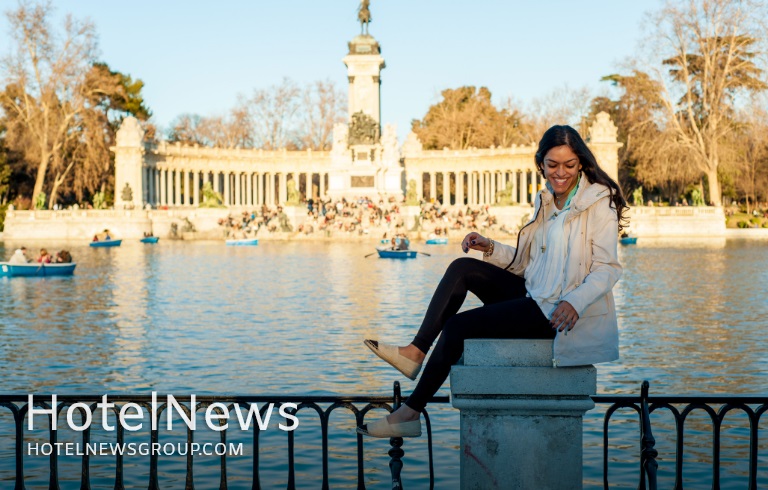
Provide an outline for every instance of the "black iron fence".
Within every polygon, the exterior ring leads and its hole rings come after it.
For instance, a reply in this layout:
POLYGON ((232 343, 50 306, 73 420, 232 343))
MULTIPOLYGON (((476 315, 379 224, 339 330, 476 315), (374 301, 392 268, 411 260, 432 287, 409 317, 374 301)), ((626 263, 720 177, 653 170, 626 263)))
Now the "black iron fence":
MULTIPOLYGON (((640 430, 637 438, 638 488, 655 490, 657 486, 657 452, 651 426, 651 414, 664 409, 673 415, 674 422, 674 488, 682 490, 684 486, 685 427, 689 415, 696 411, 705 412, 711 422, 711 488, 720 489, 721 427, 728 413, 738 411, 747 415, 749 422, 749 450, 748 489, 757 489, 759 419, 768 408, 768 397, 744 397, 723 395, 701 396, 650 396, 648 381, 642 383, 640 395, 596 395, 591 398, 600 406, 607 406, 603 421, 603 486, 609 488, 609 463, 610 459, 609 432, 610 422, 617 411, 624 409, 636 412, 640 430)), ((311 397, 271 396, 199 396, 192 411, 189 397, 177 397, 181 407, 189 417, 216 404, 223 404, 230 412, 237 407, 261 406, 259 411, 263 417, 268 404, 292 404, 286 412, 292 415, 304 410, 317 412, 322 434, 322 489, 329 489, 329 420, 332 413, 339 409, 351 412, 358 426, 364 423, 365 415, 372 409, 381 408, 391 411, 401 404, 400 385, 395 381, 393 396, 317 396, 311 397)), ((15 463, 15 490, 25 490, 24 426, 30 409, 27 396, 0 395, 0 407, 8 409, 13 416, 15 427, 14 459, 15 463)), ((401 476, 404 452, 402 438, 391 438, 389 452, 392 489, 403 489, 401 476)), ((93 413, 102 396, 58 396, 56 411, 57 418, 63 410, 75 404, 86 404, 93 413)), ((296 489, 296 472, 294 432, 288 431, 287 489, 296 489)), ((109 397, 116 405, 110 409, 117 415, 123 405, 133 403, 149 409, 153 401, 149 396, 120 395, 109 397)), ((252 489, 261 489, 259 450, 260 445, 259 430, 253 430, 252 489)), ((365 489, 364 438, 357 434, 356 481, 358 489, 365 489)), ((435 480, 432 453, 432 433, 429 415, 424 411, 428 453, 429 489, 433 489, 435 480)), ((52 451, 49 456, 49 489, 59 489, 59 465, 57 451, 52 451)), ((149 456, 149 490, 159 490, 158 465, 159 455, 153 451, 149 456)), ((80 489, 91 489, 90 458, 87 452, 81 456, 80 489)), ((125 489, 123 455, 118 453, 115 457, 114 489, 125 489)), ((218 488, 228 489, 227 453, 217 454, 221 470, 218 488)), ((186 489, 193 489, 194 453, 186 453, 186 489)), ((48 415, 48 444, 57 445, 57 431, 51 429, 52 418, 48 415)), ((125 429, 119 423, 116 427, 116 443, 123 444, 125 440, 125 429)), ((91 442, 91 429, 88 425, 81 433, 83 448, 91 442)), ((149 431, 150 444, 159 444, 159 428, 149 431)), ((50 409, 44 397, 32 405, 41 409, 50 409)), ((449 397, 434 397, 430 403, 448 404, 449 397)), ((194 431, 186 430, 186 444, 192 444, 194 431)), ((85 408, 80 406, 81 425, 86 426, 85 408)), ((222 444, 227 444, 227 430, 222 430, 219 437, 222 444)), ((158 404, 159 412, 168 409, 167 404, 158 404)))
MULTIPOLYGON (((251 404, 258 404, 261 418, 272 403, 277 407, 287 405, 286 413, 294 415, 303 410, 314 411, 318 415, 322 434, 322 477, 321 488, 329 489, 329 420, 334 411, 341 410, 351 412, 357 426, 363 425, 365 415, 372 409, 381 408, 391 411, 399 407, 402 401, 399 382, 395 382, 393 396, 312 396, 196 396, 194 409, 190 409, 191 397, 175 396, 179 408, 189 417, 216 404, 214 412, 223 413, 218 404, 223 404, 231 412, 240 406, 248 413, 251 404)), ((15 425, 14 459, 15 463, 15 490, 25 490, 25 427, 30 409, 27 395, 0 395, 0 407, 9 409, 13 416, 15 425)), ((401 474, 404 454, 403 438, 391 438, 389 451, 392 488, 402 488, 401 474)), ((81 458, 80 489, 91 489, 90 454, 82 449, 91 444, 91 427, 89 424, 82 432, 78 453, 81 458)), ((93 414, 103 396, 78 395, 74 396, 57 396, 57 419, 65 409, 75 404, 85 404, 93 414)), ((116 416, 124 405, 133 404, 151 410, 153 402, 151 395, 112 395, 108 400, 116 404, 109 408, 116 416)), ((294 431, 286 431, 288 448, 287 489, 296 489, 295 439, 294 431)), ((252 490, 262 489, 260 474, 260 430, 254 429, 253 434, 252 490)), ((59 451, 43 451, 49 459, 49 489, 59 489, 59 451)), ((357 489, 365 489, 364 446, 363 435, 357 434, 357 489)), ((161 452, 149 450, 149 490, 161 489, 158 471, 158 463, 161 452)), ((430 489, 434 488, 434 472, 432 452, 432 434, 430 418, 426 410, 423 414, 426 430, 430 489)), ((115 454, 114 490, 123 490, 125 472, 123 454, 119 452, 115 454)), ((211 453, 219 458, 220 468, 219 490, 228 489, 227 466, 227 450, 211 453)), ((186 472, 184 489, 194 489, 194 451, 186 450, 186 472)), ((47 414, 48 448, 56 448, 58 443, 57 430, 52 429, 52 416, 47 414)), ((50 410, 50 396, 37 396, 32 405, 40 410, 50 410)), ((116 445, 125 445, 125 428, 120 424, 115 424, 116 445)), ((159 442, 159 427, 149 431, 150 439, 148 447, 163 447, 159 442)), ((168 402, 160 402, 166 397, 158 396, 155 400, 157 414, 169 410, 168 402)), ((77 424, 84 427, 88 422, 84 405, 76 408, 81 416, 77 424)), ((188 448, 194 444, 194 430, 186 429, 186 444, 188 448)), ((449 396, 433 397, 430 403, 448 404, 449 396)), ((227 429, 220 431, 220 444, 227 448, 227 429)), ((37 419, 46 419, 36 414, 37 419)))
MULTIPOLYGON (((592 397, 597 404, 610 404, 605 413, 603 427, 603 478, 604 488, 609 488, 609 423, 613 415, 620 409, 634 410, 638 415, 640 435, 638 442, 639 481, 638 488, 655 490, 657 486, 658 454, 651 426, 651 414, 665 411, 672 415, 674 440, 669 442, 674 446, 674 461, 665 462, 665 466, 672 465, 673 485, 664 487, 680 490, 686 487, 684 476, 686 449, 685 438, 686 424, 692 414, 704 413, 708 421, 707 428, 711 431, 707 447, 711 448, 710 469, 705 485, 715 490, 721 489, 721 443, 723 426, 728 414, 743 413, 748 419, 748 469, 745 478, 747 482, 746 488, 754 490, 758 489, 758 458, 759 426, 761 417, 768 408, 768 396, 744 396, 722 395, 691 396, 649 395, 649 382, 643 381, 640 396, 630 395, 597 395, 592 397)), ((702 488, 702 481, 688 483, 689 487, 702 488)))

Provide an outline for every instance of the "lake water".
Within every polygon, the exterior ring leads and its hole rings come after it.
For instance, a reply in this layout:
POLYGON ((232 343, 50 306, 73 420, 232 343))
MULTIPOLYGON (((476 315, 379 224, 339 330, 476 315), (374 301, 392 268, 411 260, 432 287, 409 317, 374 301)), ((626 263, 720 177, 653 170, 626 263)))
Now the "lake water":
MULTIPOLYGON (((119 249, 93 249, 82 243, 24 242, 29 249, 67 247, 78 264, 74 278, 0 279, 0 360, 2 393, 113 394, 123 393, 328 395, 332 394, 391 395, 393 381, 399 380, 406 394, 415 385, 368 352, 361 343, 367 335, 407 344, 415 332, 433 290, 450 261, 462 255, 457 244, 417 247, 432 254, 404 262, 367 257, 376 244, 356 242, 262 242, 256 247, 229 247, 213 242, 186 243, 162 240, 155 246, 126 240, 119 249)), ((622 247, 619 254, 626 271, 615 290, 621 333, 621 361, 598 366, 598 393, 636 394, 643 379, 651 381, 652 394, 724 393, 757 395, 766 394, 768 346, 768 241, 715 240, 694 246, 683 242, 641 240, 637 246, 622 247)), ((458 412, 448 406, 432 406, 437 489, 458 488, 458 412)), ((611 481, 617 489, 636 486, 638 425, 628 417, 612 428, 611 481)), ((332 488, 355 488, 354 418, 334 415, 331 430, 332 488)), ((599 408, 585 416, 585 489, 602 485, 601 416, 599 408)), ((724 442, 724 488, 745 488, 745 435, 739 427, 724 442)), ((268 430, 264 441, 276 447, 262 454, 263 488, 285 488, 285 434, 268 430)), ((386 441, 366 441, 367 488, 387 488, 389 471, 386 441)), ((301 488, 316 488, 319 474, 319 443, 297 433, 300 455, 297 467, 301 488)), ((704 426, 701 446, 689 450, 685 466, 690 488, 708 488, 709 437, 704 426)), ((404 479, 408 488, 425 488, 425 443, 406 439, 404 479)), ((13 480, 9 411, 0 408, 0 482, 13 480)), ((230 489, 249 488, 251 452, 245 437, 246 456, 229 458, 230 489)), ((218 488, 217 458, 196 462, 195 483, 198 489, 218 488)), ((27 488, 47 488, 47 457, 26 459, 27 488)), ((161 465, 162 488, 183 488, 183 457, 161 465)), ((146 488, 145 458, 126 460, 126 481, 128 488, 146 488)), ((79 488, 77 460, 62 459, 62 488, 79 488)), ((657 435, 663 479, 669 477, 671 453, 662 433, 657 435)), ((94 470, 94 488, 108 488, 112 472, 94 470)), ((0 244, 0 256, 7 258, 19 243, 0 244)), ((762 468, 760 485, 768 485, 768 476, 762 468)), ((195 440, 217 439, 202 432, 195 440)), ((465 307, 480 305, 471 296, 465 307)), ((761 458, 768 452, 761 442, 761 458)), ((447 384, 439 394, 448 394, 447 384)))

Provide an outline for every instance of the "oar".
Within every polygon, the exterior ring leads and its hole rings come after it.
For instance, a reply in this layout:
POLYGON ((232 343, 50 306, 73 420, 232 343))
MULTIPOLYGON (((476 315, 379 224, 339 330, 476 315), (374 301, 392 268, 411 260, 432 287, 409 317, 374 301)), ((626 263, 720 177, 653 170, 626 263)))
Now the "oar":
POLYGON ((418 252, 418 253, 428 256, 432 257, 431 256, 431 254, 419 251, 418 252))
POLYGON ((363 257, 366 258, 367 258, 378 253, 379 252, 373 252, 375 253, 368 254, 363 257))

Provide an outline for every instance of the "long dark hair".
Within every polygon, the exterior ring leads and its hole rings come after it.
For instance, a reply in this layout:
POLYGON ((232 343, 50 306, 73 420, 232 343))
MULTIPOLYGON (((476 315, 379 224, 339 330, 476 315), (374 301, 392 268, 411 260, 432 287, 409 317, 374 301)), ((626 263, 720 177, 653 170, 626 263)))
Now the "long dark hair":
POLYGON ((612 207, 616 210, 618 221, 618 230, 619 234, 628 224, 628 218, 624 215, 628 208, 627 203, 618 184, 599 166, 594 155, 576 130, 566 125, 555 125, 548 129, 541 138, 535 157, 536 166, 544 177, 544 158, 551 148, 567 145, 577 156, 581 165, 581 170, 585 175, 590 183, 598 183, 606 186, 610 189, 612 207))

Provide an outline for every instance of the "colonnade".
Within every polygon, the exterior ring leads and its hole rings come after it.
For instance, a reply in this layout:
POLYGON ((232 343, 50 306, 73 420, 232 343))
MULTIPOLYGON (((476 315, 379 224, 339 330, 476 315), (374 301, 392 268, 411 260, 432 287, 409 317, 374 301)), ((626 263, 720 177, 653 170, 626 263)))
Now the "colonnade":
POLYGON ((492 205, 499 202, 499 192, 510 188, 512 203, 527 204, 532 202, 537 192, 545 185, 544 180, 539 172, 532 170, 472 170, 468 171, 420 171, 412 173, 408 178, 416 181, 416 197, 420 200, 434 200, 446 205, 492 205), (428 189, 424 188, 425 176, 428 183, 428 189))
POLYGON ((192 170, 180 168, 145 166, 143 170, 143 201, 153 206, 197 206, 203 201, 202 188, 205 183, 210 183, 213 190, 221 195, 225 206, 259 206, 263 204, 270 206, 285 203, 289 197, 288 181, 293 179, 296 191, 305 198, 323 196, 327 188, 328 172, 288 172, 266 171, 257 172, 192 170))

